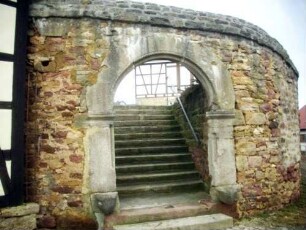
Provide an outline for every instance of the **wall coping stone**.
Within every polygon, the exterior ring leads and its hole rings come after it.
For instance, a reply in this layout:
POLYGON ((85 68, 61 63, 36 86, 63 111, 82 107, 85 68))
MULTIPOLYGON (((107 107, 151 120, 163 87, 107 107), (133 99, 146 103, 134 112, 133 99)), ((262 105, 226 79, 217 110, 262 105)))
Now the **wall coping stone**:
POLYGON ((60 17, 61 18, 81 18, 83 17, 123 22, 147 24, 165 27, 179 28, 203 31, 208 32, 212 32, 241 37, 255 42, 261 45, 269 48, 280 55, 290 66, 298 77, 298 72, 295 66, 291 60, 287 52, 277 40, 268 35, 269 34, 259 27, 244 20, 235 17, 224 15, 185 9, 172 6, 167 6, 150 3, 135 2, 126 0, 64 0, 32 0, 29 13, 31 17, 38 18, 60 17))

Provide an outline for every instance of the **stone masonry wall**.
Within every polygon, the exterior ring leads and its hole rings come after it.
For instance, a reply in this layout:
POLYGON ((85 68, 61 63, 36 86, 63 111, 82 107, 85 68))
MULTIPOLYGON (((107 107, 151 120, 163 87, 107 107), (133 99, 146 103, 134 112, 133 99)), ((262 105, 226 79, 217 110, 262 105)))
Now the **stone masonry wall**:
POLYGON ((188 117, 197 136, 201 143, 196 143, 191 130, 187 122, 183 112, 178 102, 176 102, 173 106, 174 113, 176 118, 179 123, 182 130, 182 133, 189 147, 189 150, 192 155, 192 158, 195 164, 195 166, 205 184, 208 191, 209 191, 210 178, 209 173, 208 167, 207 138, 207 129, 203 126, 205 126, 205 111, 209 109, 205 107, 205 95, 201 85, 193 85, 188 88, 181 94, 180 98, 185 109, 188 117))
POLYGON ((0 230, 32 230, 37 229, 37 214, 39 211, 39 205, 34 203, 29 203, 14 207, 0 208, 0 230))
MULTIPOLYGON (((84 87, 95 83, 100 68, 100 63, 103 57, 95 57, 93 51, 97 46, 102 50, 106 50, 103 41, 94 43, 93 33, 86 31, 80 31, 77 27, 70 31, 68 37, 47 37, 39 35, 33 26, 29 31, 28 62, 28 115, 26 136, 27 140, 27 199, 40 204, 42 217, 39 222, 39 226, 52 228, 56 226, 61 228, 86 226, 86 229, 96 229, 95 222, 88 217, 88 208, 89 202, 86 196, 86 188, 84 178, 84 163, 85 159, 83 142, 84 130, 78 124, 86 110, 82 102, 84 87)), ((85 22, 80 24, 86 28, 85 22)))
POLYGON ((120 40, 123 36, 127 41, 134 36, 175 36, 179 39, 187 39, 214 53, 223 63, 230 74, 234 86, 236 117, 234 128, 235 151, 237 174, 237 182, 241 188, 237 204, 237 211, 240 216, 249 215, 266 210, 278 209, 298 198, 300 191, 298 104, 297 106, 297 72, 282 47, 259 28, 235 18, 184 10, 170 7, 161 7, 154 4, 131 3, 124 1, 84 1, 53 1, 33 1, 30 14, 32 18, 29 31, 28 61, 27 128, 26 132, 27 142, 27 200, 39 203, 41 207, 39 224, 41 228, 65 228, 69 226, 84 226, 88 229, 95 228, 94 217, 90 215, 88 184, 84 138, 86 127, 82 125, 87 113, 86 91, 88 87, 95 84, 98 80, 103 81, 103 71, 108 67, 104 60, 108 58, 112 49, 110 43, 129 47, 129 43, 121 44, 120 40), (200 29, 201 20, 205 21, 200 29))
MULTIPOLYGON (((243 42, 234 43, 230 50, 231 55, 227 65, 233 81, 236 99, 236 118, 234 130, 237 174, 237 182, 242 185, 241 192, 241 196, 238 203, 238 209, 242 215, 252 214, 260 210, 271 210, 280 208, 285 204, 293 201, 299 197, 299 193, 300 173, 299 169, 300 155, 298 147, 298 125, 297 114, 298 110, 297 99, 297 84, 296 77, 293 71, 285 65, 282 60, 268 49, 256 46, 243 42)), ((226 58, 226 52, 220 55, 223 60, 226 58)))
MULTIPOLYGON (((201 85, 192 85, 185 90, 181 95, 180 98, 189 119, 194 128, 195 131, 199 139, 202 140, 203 138, 203 126, 205 111, 208 111, 208 108, 205 108, 205 104, 207 104, 205 101, 205 95, 201 85)), ((185 117, 178 102, 174 103, 174 111, 178 120, 179 118, 180 123, 183 128, 184 135, 189 143, 189 145, 196 145, 194 138, 190 129, 187 122, 186 123, 185 117)))

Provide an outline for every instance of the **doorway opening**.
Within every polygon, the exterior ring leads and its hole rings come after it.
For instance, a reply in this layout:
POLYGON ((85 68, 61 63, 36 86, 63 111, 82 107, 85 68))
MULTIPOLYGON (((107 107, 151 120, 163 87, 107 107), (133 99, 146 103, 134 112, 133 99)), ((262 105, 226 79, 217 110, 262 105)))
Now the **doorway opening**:
POLYGON ((173 105, 175 102, 177 97, 187 88, 193 85, 199 84, 198 82, 191 72, 182 64, 168 60, 155 60, 153 61, 149 61, 134 67, 124 78, 118 87, 115 96, 115 105, 121 105, 119 104, 128 105, 132 104, 141 105, 173 105))
POLYGON ((121 209, 127 209, 146 206, 172 205, 173 203, 196 203, 202 199, 207 199, 209 188, 209 176, 207 150, 207 131, 203 126, 205 122, 205 113, 208 109, 208 100, 202 86, 193 74, 182 64, 176 61, 159 59, 151 60, 135 66, 122 80, 117 89, 114 100, 115 122, 115 159, 117 183, 117 190, 119 194, 121 209), (135 201, 135 194, 138 195, 135 201))

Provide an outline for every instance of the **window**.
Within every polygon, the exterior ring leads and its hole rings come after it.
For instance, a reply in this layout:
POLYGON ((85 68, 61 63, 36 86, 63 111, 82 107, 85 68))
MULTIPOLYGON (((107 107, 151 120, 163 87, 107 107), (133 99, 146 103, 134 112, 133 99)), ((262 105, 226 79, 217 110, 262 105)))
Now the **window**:
POLYGON ((24 119, 24 102, 25 74, 26 52, 26 43, 28 0, 0 0, 0 88, 0 139, 1 157, 2 161, 0 174, 1 178, 0 191, 0 206, 12 206, 21 204, 23 201, 24 188, 23 184, 24 172, 24 131, 23 127, 24 119), (2 172, 5 165, 7 169, 7 173, 2 172))
POLYGON ((300 142, 302 143, 306 143, 306 133, 301 133, 300 136, 300 142))

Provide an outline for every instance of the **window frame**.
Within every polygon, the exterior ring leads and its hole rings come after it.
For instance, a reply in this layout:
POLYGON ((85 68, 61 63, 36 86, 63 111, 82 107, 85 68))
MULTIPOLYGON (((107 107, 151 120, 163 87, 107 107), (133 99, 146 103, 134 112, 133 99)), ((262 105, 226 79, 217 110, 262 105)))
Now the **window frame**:
POLYGON ((27 40, 28 18, 28 0, 19 0, 16 2, 5 0, 0 0, 0 4, 16 8, 15 42, 14 43, 14 54, 0 53, 0 61, 4 61, 13 62, 13 80, 12 101, 8 102, 0 101, 0 109, 8 109, 12 110, 11 145, 11 150, 3 150, 5 160, 11 160, 11 182, 9 192, 7 195, 0 197, 0 206, 14 206, 22 204, 24 201, 25 188, 24 184, 25 168, 25 148, 24 137, 25 99, 26 65, 26 52, 27 40))

